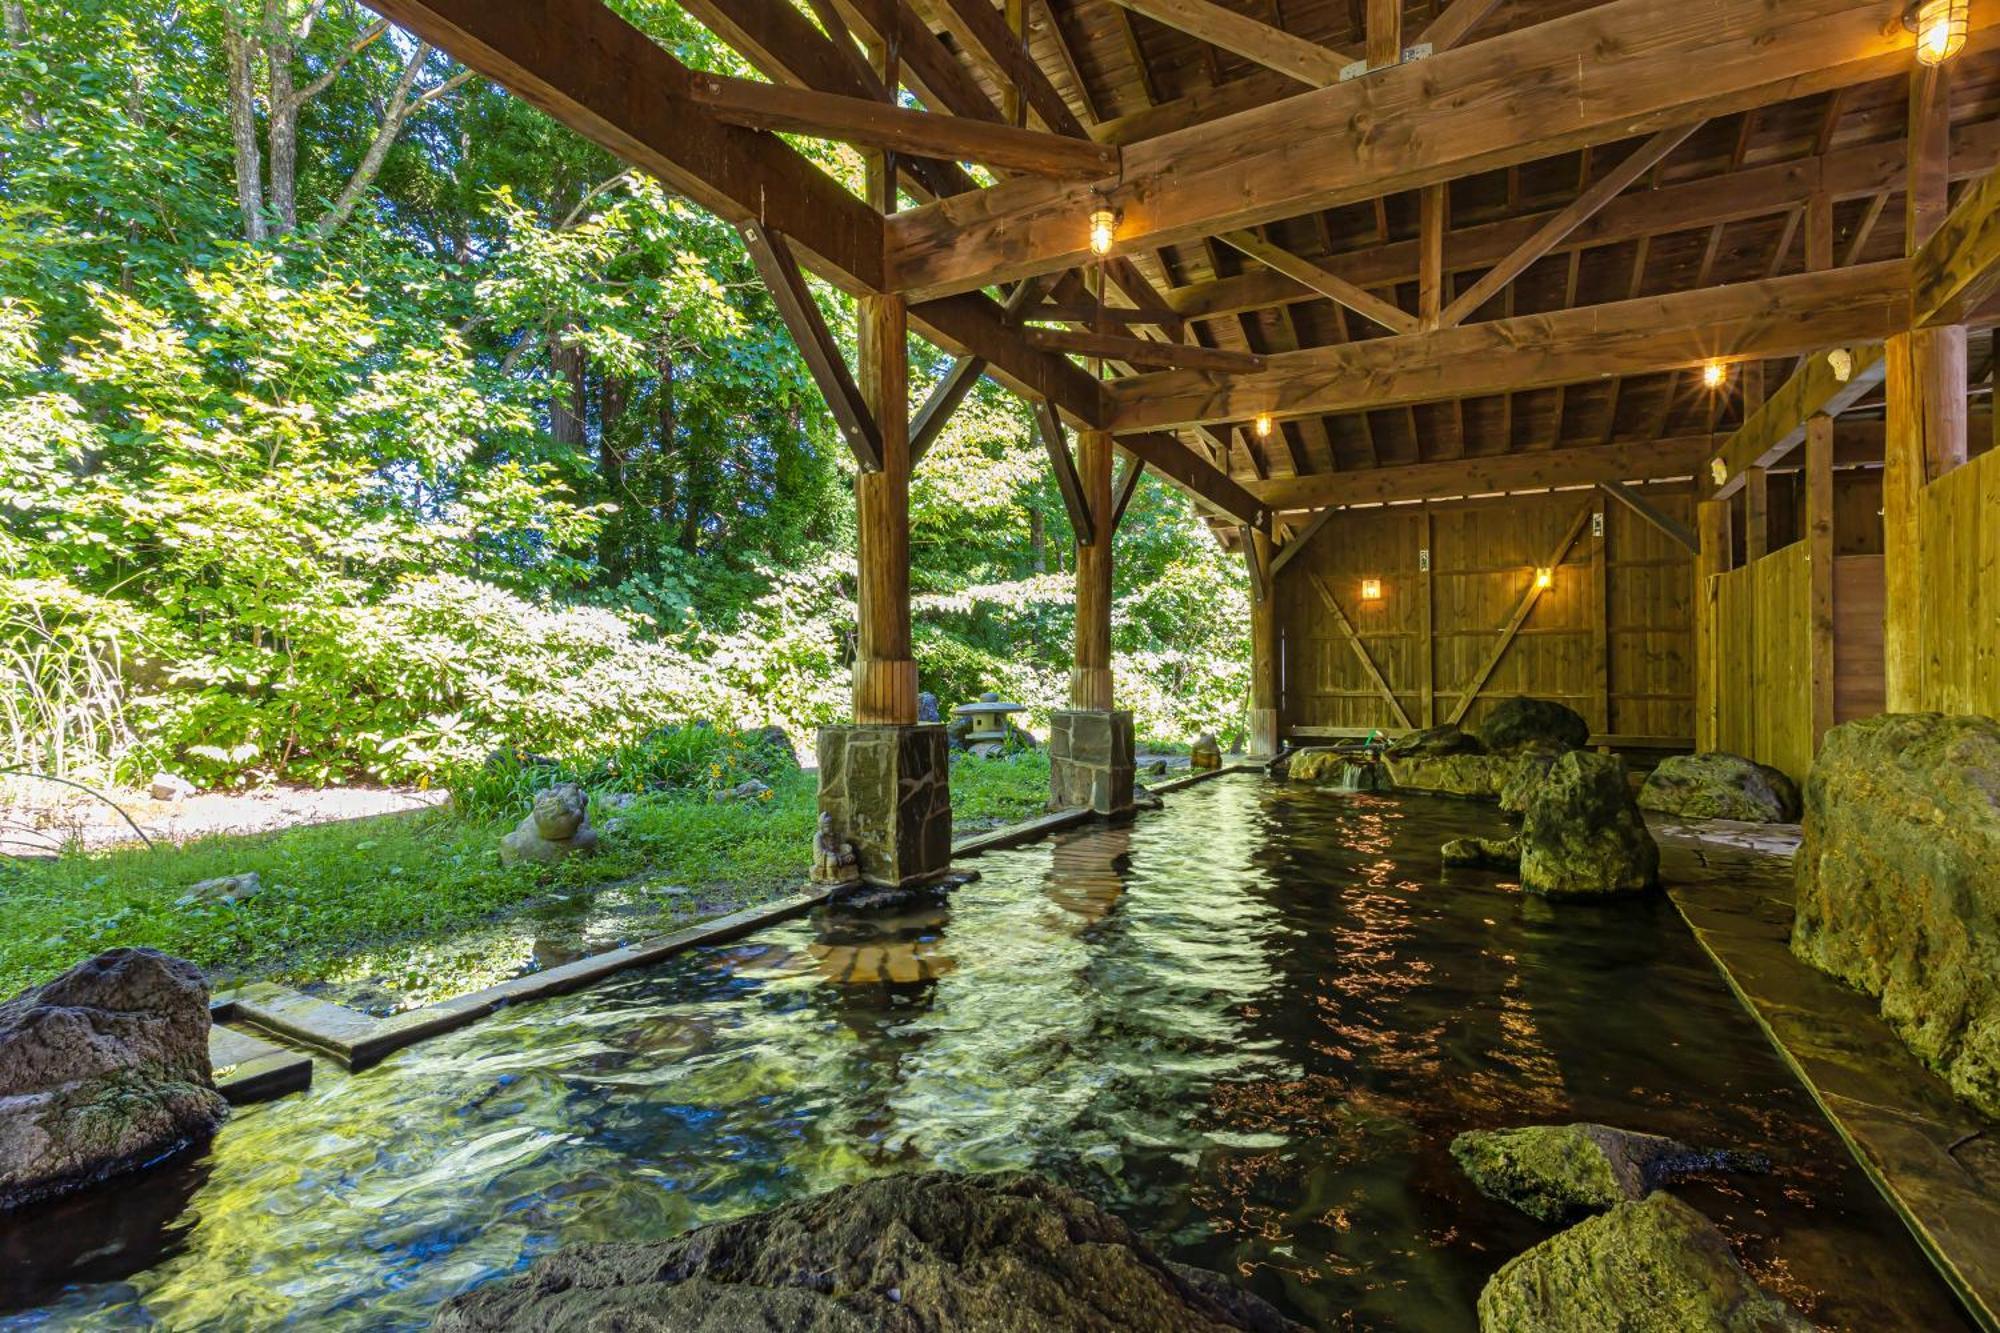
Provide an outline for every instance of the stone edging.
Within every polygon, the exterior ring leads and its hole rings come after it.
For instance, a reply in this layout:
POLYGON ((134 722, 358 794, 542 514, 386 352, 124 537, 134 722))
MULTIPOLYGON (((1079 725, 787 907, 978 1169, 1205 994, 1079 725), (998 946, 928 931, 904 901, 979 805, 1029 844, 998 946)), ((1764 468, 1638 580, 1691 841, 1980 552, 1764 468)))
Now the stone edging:
MULTIPOLYGON (((384 1019, 323 1000, 275 983, 257 982, 217 995, 210 1006, 213 1023, 239 1025, 327 1055, 351 1071, 364 1070, 399 1049, 470 1024, 507 1005, 564 994, 629 969, 657 963, 693 948, 729 942, 811 911, 825 902, 832 890, 816 887, 675 932, 602 952, 384 1019)), ((1051 813, 953 845, 954 860, 1021 845, 1101 818, 1087 808, 1051 813)), ((284 1061, 285 1078, 242 1088, 244 1101, 279 1095, 305 1086, 311 1071, 303 1056, 284 1061)), ((1256 771, 1255 766, 1231 765, 1160 784, 1155 793, 1175 791, 1231 772, 1256 771)))

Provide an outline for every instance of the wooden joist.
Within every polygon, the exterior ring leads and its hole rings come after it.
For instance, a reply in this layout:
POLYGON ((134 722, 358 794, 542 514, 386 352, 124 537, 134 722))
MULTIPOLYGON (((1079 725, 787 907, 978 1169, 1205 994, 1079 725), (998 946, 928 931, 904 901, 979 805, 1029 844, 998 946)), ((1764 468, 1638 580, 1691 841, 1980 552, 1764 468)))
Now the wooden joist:
POLYGON ((1967 188, 1944 222, 1912 258, 1912 323, 1916 328, 1961 323, 2000 286, 2000 170, 1990 172, 1967 188))
POLYGON ((1017 91, 1049 130, 1059 135, 1086 137, 1082 124, 1030 55, 1025 40, 1008 29, 1005 19, 989 0, 943 0, 936 7, 947 26, 985 56, 1007 84, 1017 91))
POLYGON ((1338 82, 1343 68, 1361 57, 1320 45, 1208 0, 1114 0, 1118 5, 1313 87, 1324 87, 1338 82))
POLYGON ((1463 496, 1539 490, 1607 481, 1620 482, 1693 477, 1704 463, 1713 440, 1705 434, 1658 440, 1543 450, 1488 457, 1347 470, 1248 484, 1247 489, 1276 513, 1463 496))
POLYGON ((1266 359, 1257 355, 1230 350, 1074 330, 1027 327, 1022 332, 1026 344, 1037 349, 1126 362, 1135 365, 1176 367, 1197 372, 1244 373, 1263 369, 1266 359))
MULTIPOLYGON (((1087 213, 1099 202, 1124 210, 1117 246, 1150 249, 1629 136, 1891 75, 1909 67, 1909 36, 1884 20, 1880 0, 1715 0, 1695 7, 1680 0, 1613 0, 1580 12, 1125 148, 1121 180, 1111 189, 1020 179, 901 213, 889 225, 888 262, 892 287, 931 296, 1076 264, 1088 256, 1087 213)), ((1986 7, 1972 16, 1974 47, 1983 50, 2000 21, 2000 8, 1986 7)))
POLYGON ((957 357, 927 398, 910 426, 909 445, 911 468, 915 467, 939 436, 953 414, 984 373, 986 363, 977 356, 957 357))
POLYGON ((827 326, 784 235, 751 221, 740 227, 748 251, 800 353, 863 472, 880 472, 883 460, 881 431, 827 326))
POLYGON ((1704 470, 1703 486, 1712 498, 1727 498, 1743 485, 1746 473, 1753 468, 1768 469, 1805 440, 1808 423, 1816 415, 1836 417, 1882 383, 1886 368, 1881 343, 1870 342, 1836 349, 1845 355, 1847 374, 1844 380, 1836 370, 1834 355, 1820 353, 1813 355, 1736 430, 1722 444, 1704 470))
POLYGON ((1248 419, 1264 412, 1278 416, 1334 413, 1554 386, 1610 376, 1654 373, 1698 366, 1705 360, 1793 355, 1830 344, 1876 341, 1907 321, 1907 268, 1900 260, 1805 274, 1272 355, 1263 371, 1230 377, 1173 369, 1107 384, 1112 429, 1119 432, 1248 419))
POLYGON ((782 232, 815 258, 814 270, 850 291, 883 288, 883 218, 778 138, 723 123, 689 99, 690 72, 653 40, 595 0, 537 0, 533 3, 493 4, 483 0, 381 0, 377 12, 520 96, 595 143, 660 178, 672 189, 733 223, 756 222, 782 232))
POLYGON ((1404 333, 1416 331, 1417 320, 1389 301, 1375 295, 1358 286, 1247 231, 1223 232, 1220 240, 1274 270, 1393 332, 1404 333))
POLYGON ((1095 545, 1095 529, 1092 515, 1061 422, 1047 402, 1036 402, 1035 407, 1037 426, 1077 542, 1081 546, 1095 545))
POLYGON ((762 130, 787 132, 948 161, 967 162, 1048 177, 1097 178, 1118 171, 1118 149, 1081 139, 977 120, 913 110, 882 102, 697 72, 690 81, 691 98, 725 123, 762 130))

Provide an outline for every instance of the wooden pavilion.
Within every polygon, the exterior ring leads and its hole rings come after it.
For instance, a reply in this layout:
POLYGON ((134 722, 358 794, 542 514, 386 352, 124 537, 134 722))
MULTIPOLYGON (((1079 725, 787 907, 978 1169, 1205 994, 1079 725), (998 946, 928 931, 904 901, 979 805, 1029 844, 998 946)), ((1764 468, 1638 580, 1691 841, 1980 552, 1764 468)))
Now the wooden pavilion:
POLYGON ((823 739, 823 798, 878 880, 922 877, 948 857, 944 739, 917 722, 908 592, 907 483, 926 446, 979 375, 1032 400, 1079 539, 1072 711, 1058 717, 1057 798, 1115 810, 1130 801, 1131 722, 1112 708, 1109 631, 1112 543, 1122 505, 1145 467, 1187 492, 1248 563, 1254 583, 1252 744, 1476 719, 1488 697, 1527 692, 1571 702, 1608 745, 1730 748, 1802 775, 1827 727, 1886 708, 2000 713, 1999 466, 1993 456, 1991 293, 2000 264, 2000 0, 985 0, 681 0, 764 79, 694 73, 596 0, 372 0, 383 13, 739 226, 859 462, 860 597, 853 725, 823 739), (865 198, 821 173, 777 132, 847 141, 870 155, 865 198), (849 369, 804 286, 807 269, 859 298, 858 364, 849 369), (906 330, 954 353, 952 371, 911 411, 906 330))

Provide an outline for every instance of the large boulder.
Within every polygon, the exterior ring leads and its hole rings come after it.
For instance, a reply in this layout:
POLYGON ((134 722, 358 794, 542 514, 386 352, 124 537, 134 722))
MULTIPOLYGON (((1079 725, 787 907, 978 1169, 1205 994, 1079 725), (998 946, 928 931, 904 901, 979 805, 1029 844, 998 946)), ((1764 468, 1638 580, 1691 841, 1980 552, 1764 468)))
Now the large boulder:
POLYGON ((1500 702, 1477 727, 1478 737, 1489 751, 1508 752, 1527 744, 1540 743, 1561 750, 1582 748, 1588 743, 1590 728, 1586 720, 1572 709, 1554 701, 1525 697, 1513 697, 1500 702))
POLYGON ((1659 851, 1631 794, 1623 762, 1614 756, 1576 749, 1556 761, 1528 801, 1521 834, 1521 881, 1526 890, 1551 897, 1591 897, 1642 891, 1656 886, 1659 851))
POLYGON ((1736 1261, 1723 1235, 1700 1213, 1666 1193, 1655 1192, 1640 1202, 1624 1202, 1541 1243, 1508 1262, 1489 1281, 1477 1301, 1481 1333, 1809 1333, 1814 1326, 1783 1301, 1760 1288, 1736 1261))
POLYGON ((1855 721, 1830 730, 1806 784, 1802 845, 1795 861, 1797 900, 1791 947, 1796 956, 1879 998, 1881 1013, 1914 1053, 1988 1116, 2000 1116, 2000 722, 1981 717, 1902 713, 1855 721))
POLYGON ((935 1172, 877 1178, 662 1241, 598 1245, 564 1250, 539 1260, 527 1273, 462 1294, 441 1309, 433 1327, 455 1333, 617 1329, 728 1333, 750 1328, 785 1333, 929 1333, 933 1330, 1251 1330, 1284 1333, 1297 1327, 1262 1301, 1234 1289, 1219 1275, 1201 1274, 1161 1261, 1121 1222, 1069 1190, 1028 1174, 974 1176, 935 1172))
POLYGON ((1367 752, 1349 749, 1313 747, 1295 751, 1288 760, 1286 773, 1289 780, 1335 786, 1346 790, 1375 791, 1384 785, 1383 767, 1367 752))
POLYGON ((1407 732, 1387 745, 1383 753, 1400 758, 1412 758, 1422 756, 1439 756, 1483 752, 1485 748, 1477 736, 1462 730, 1457 724, 1448 723, 1439 726, 1407 732))
POLYGON ((1756 822, 1792 822, 1799 818, 1799 796, 1796 786, 1780 771, 1724 751, 1668 756, 1648 775, 1637 800, 1644 809, 1690 818, 1709 818, 1756 822))
POLYGON ((1499 870, 1518 870, 1520 853, 1518 837, 1511 837, 1503 840, 1469 836, 1446 841, 1441 847, 1441 860, 1445 867, 1466 867, 1499 870))
POLYGON ((534 796, 531 813, 501 840, 499 855, 502 866, 526 863, 553 865, 573 855, 588 855, 598 850, 599 836, 587 820, 587 797, 578 783, 562 783, 545 789, 534 796))
POLYGON ((1444 754, 1386 755, 1384 761, 1394 785, 1399 788, 1433 794, 1488 800, 1496 800, 1514 772, 1512 757, 1475 752, 1444 754))
POLYGON ((156 1161, 209 1139, 227 1116, 228 1106, 214 1088, 208 1050, 209 1018, 207 984, 194 965, 148 949, 113 949, 0 1006, 0 1210, 58 1196, 156 1161))
POLYGON ((1451 1143, 1450 1154, 1482 1193, 1548 1223, 1561 1224, 1620 1203, 1642 1199, 1661 1185, 1693 1174, 1730 1170, 1769 1170, 1767 1160, 1720 1150, 1701 1150, 1669 1138, 1587 1123, 1462 1132, 1451 1143))
POLYGON ((1522 814, 1556 762, 1566 751, 1546 742, 1527 742, 1506 757, 1509 764, 1503 775, 1497 796, 1502 809, 1511 813, 1522 814))

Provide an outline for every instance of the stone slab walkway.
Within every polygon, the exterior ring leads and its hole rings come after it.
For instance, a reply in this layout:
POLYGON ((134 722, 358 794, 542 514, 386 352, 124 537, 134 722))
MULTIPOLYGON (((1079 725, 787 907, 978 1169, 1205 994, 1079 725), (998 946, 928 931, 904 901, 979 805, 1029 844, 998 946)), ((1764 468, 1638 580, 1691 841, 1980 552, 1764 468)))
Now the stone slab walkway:
POLYGON ((217 1088, 231 1105, 240 1106, 280 1097, 309 1088, 312 1077, 312 1057, 249 1033, 216 1024, 210 1029, 209 1050, 217 1088))
POLYGON ((1773 829, 1748 838, 1729 826, 1710 832, 1698 825, 1656 826, 1670 898, 1738 996, 1803 1082, 1874 1182, 1903 1218, 1981 1327, 2000 1333, 2000 1125, 1983 1119, 1916 1060, 1877 1013, 1875 1001, 1794 958, 1787 945, 1794 913, 1790 864, 1769 855, 1787 836, 1773 829))

